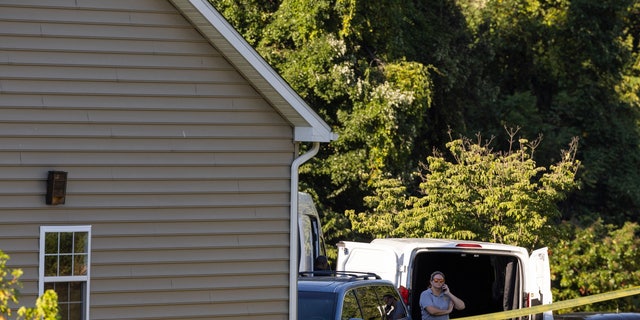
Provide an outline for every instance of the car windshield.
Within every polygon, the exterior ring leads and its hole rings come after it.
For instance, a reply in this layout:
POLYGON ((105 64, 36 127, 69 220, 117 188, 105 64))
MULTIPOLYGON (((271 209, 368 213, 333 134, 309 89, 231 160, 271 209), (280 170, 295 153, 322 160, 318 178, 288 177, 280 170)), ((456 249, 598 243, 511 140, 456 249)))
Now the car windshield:
POLYGON ((312 292, 298 291, 298 319, 331 320, 335 318, 336 294, 325 292, 312 292))

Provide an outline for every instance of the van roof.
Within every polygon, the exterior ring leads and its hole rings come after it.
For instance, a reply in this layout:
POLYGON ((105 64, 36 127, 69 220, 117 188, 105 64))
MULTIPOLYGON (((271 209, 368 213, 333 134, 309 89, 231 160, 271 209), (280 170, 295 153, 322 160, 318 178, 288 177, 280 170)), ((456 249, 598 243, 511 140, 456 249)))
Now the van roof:
POLYGON ((418 247, 425 248, 442 248, 475 250, 487 250, 510 251, 527 254, 527 250, 525 248, 516 246, 503 244, 486 242, 464 240, 425 238, 386 238, 384 239, 375 239, 370 243, 375 244, 385 245, 393 248, 397 251, 402 251, 411 250, 418 247))

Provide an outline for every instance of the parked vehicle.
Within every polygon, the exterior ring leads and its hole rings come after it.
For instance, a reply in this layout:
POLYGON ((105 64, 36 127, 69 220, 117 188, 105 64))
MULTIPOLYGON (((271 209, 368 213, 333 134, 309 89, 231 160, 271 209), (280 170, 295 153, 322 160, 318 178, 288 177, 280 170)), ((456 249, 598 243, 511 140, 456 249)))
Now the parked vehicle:
POLYGON ((314 261, 318 256, 326 254, 320 219, 319 215, 312 198, 310 194, 302 192, 298 192, 298 226, 299 234, 298 253, 299 271, 313 271, 314 261))
POLYGON ((298 280, 298 319, 311 320, 357 320, 368 319, 391 320, 398 319, 409 320, 407 309, 394 285, 389 281, 380 279, 380 277, 372 273, 342 272, 332 271, 334 272, 312 272, 302 273, 298 280), (393 311, 386 307, 384 295, 391 295, 397 302, 393 311), (397 310, 398 317, 392 318, 386 315, 390 314, 397 310))
MULTIPOLYGON (((345 241, 338 244, 337 270, 356 270, 376 273, 397 286, 414 319, 420 319, 419 299, 421 292, 428 288, 430 274, 435 271, 442 271, 445 275, 447 284, 466 305, 465 310, 453 310, 452 318, 484 314, 522 308, 552 302, 550 283, 550 275, 547 248, 537 249, 530 256, 525 248, 508 245, 483 242, 462 241, 443 239, 406 239, 377 239, 369 243, 349 242, 345 241)), ((553 320, 552 312, 534 317, 546 320, 553 320)))

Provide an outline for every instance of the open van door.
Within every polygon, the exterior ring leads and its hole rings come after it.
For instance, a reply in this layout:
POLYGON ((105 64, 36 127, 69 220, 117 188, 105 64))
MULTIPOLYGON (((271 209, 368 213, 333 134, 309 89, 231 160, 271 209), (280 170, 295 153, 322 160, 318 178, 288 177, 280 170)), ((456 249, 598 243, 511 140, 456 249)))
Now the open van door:
POLYGON ((399 278, 398 267, 399 263, 398 258, 394 250, 390 247, 379 245, 373 245, 369 243, 352 242, 346 241, 342 241, 337 244, 338 250, 337 271, 350 271, 373 272, 380 276, 383 279, 388 280, 394 283, 396 287, 399 285, 399 278))
POLYGON ((320 255, 326 255, 320 219, 319 215, 312 198, 310 194, 302 192, 298 192, 298 226, 299 230, 298 249, 298 253, 299 271, 312 271, 314 266, 314 259, 320 255))
MULTIPOLYGON (((552 298, 550 272, 550 268, 548 256, 548 248, 545 247, 534 251, 532 253, 529 260, 529 273, 528 278, 530 282, 529 301, 529 306, 552 303, 552 298)), ((543 320, 553 320, 553 315, 551 310, 543 314, 543 320)))

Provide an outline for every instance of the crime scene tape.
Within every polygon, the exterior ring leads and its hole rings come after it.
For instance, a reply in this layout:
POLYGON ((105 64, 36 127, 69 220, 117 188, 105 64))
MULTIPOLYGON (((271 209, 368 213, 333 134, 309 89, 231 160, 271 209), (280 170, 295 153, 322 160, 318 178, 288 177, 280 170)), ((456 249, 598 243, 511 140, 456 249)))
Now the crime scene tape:
POLYGON ((514 318, 526 316, 533 314, 543 313, 543 312, 568 308, 609 300, 640 294, 640 286, 628 288, 605 293, 592 295, 564 301, 554 302, 550 304, 542 305, 538 305, 533 307, 499 312, 467 317, 455 318, 455 320, 498 320, 514 318))

